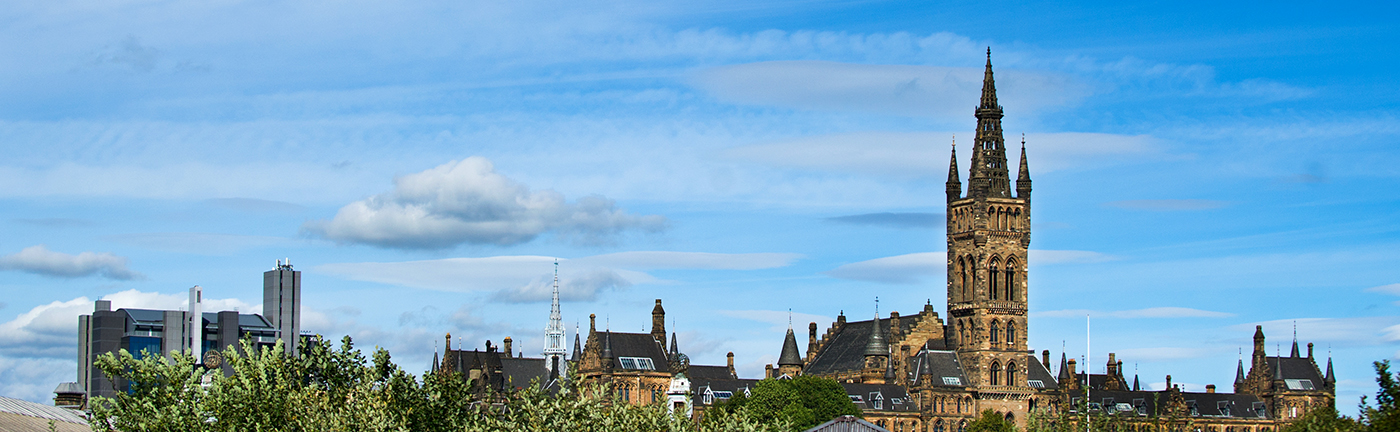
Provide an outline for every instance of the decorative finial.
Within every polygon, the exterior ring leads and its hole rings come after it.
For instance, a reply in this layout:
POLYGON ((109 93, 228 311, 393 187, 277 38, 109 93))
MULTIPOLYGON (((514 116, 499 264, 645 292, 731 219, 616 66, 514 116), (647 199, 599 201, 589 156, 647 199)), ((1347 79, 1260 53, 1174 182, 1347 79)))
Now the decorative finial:
POLYGON ((989 46, 988 45, 987 52, 988 61, 990 61, 991 50, 989 46))
POLYGON ((793 327, 792 326, 792 310, 790 307, 788 313, 789 328, 793 327))
POLYGON ((1022 148, 1024 151, 1026 141, 1025 137, 1025 133, 1022 133, 1022 141, 1021 139, 1022 148))
POLYGON ((956 145, 956 137, 954 133, 952 136, 952 147, 955 151, 956 145))

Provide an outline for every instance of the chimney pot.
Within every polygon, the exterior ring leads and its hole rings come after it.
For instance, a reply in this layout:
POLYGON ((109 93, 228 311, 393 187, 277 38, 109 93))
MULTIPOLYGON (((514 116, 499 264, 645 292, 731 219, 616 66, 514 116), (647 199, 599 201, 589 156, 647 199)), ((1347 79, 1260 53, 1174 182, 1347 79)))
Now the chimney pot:
POLYGON ((1206 387, 1206 392, 1209 393, 1216 393, 1216 386, 1213 384, 1208 384, 1206 387))

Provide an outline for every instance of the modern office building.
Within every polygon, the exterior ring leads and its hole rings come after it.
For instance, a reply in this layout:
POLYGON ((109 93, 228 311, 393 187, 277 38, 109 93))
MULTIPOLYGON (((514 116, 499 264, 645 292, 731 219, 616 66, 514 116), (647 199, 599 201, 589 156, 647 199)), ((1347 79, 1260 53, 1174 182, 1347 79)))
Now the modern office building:
MULTIPOLYGON (((296 355, 300 344, 300 272, 292 270, 291 265, 279 261, 275 269, 264 273, 264 315, 242 313, 235 311, 203 312, 203 289, 198 286, 190 288, 188 310, 159 310, 124 308, 113 310, 110 300, 96 300, 93 313, 78 318, 78 365, 76 386, 59 385, 69 393, 76 389, 83 392, 82 404, 86 407, 87 399, 98 396, 113 397, 117 392, 129 390, 129 384, 122 380, 110 380, 93 365, 99 355, 125 350, 137 358, 153 355, 163 355, 170 359, 174 352, 188 351, 202 363, 210 351, 222 351, 231 346, 236 346, 241 338, 249 336, 257 347, 273 347, 280 338, 288 354, 296 355)), ((72 395, 65 394, 65 402, 71 404, 72 395)), ((225 372, 231 372, 225 363, 225 372)))

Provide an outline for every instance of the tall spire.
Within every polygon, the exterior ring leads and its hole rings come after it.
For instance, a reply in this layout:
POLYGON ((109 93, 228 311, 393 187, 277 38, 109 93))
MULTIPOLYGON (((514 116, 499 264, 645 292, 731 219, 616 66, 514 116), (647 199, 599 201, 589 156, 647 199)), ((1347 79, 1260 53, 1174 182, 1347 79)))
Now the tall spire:
POLYGON ((576 323, 575 339, 573 347, 571 361, 579 361, 581 358, 581 347, 580 338, 578 330, 578 326, 576 323))
POLYGON ((1336 381, 1334 376, 1331 356, 1329 351, 1329 355, 1324 380, 1324 382, 1329 386, 1333 385, 1336 381))
POLYGON ((947 201, 951 202, 961 198, 962 186, 959 176, 956 155, 956 140, 954 135, 952 145, 948 177, 946 185, 947 201))
POLYGON ((995 86, 990 57, 990 48, 988 48, 988 57, 984 79, 981 102, 975 111, 975 116, 978 120, 976 137, 973 145, 972 164, 970 171, 968 196, 976 198, 992 197, 1003 198, 1010 198, 1009 172, 1001 122, 1003 115, 1002 107, 997 103, 995 86))
POLYGON ((672 360, 677 359, 679 353, 678 349, 677 336, 675 332, 672 332, 670 344, 670 350, 669 354, 672 360))
POLYGON ((557 259, 554 264, 553 289, 551 311, 548 323, 545 330, 545 345, 543 351, 546 368, 553 374, 562 374, 562 371, 555 371, 556 365, 561 364, 568 352, 565 346, 565 328, 563 324, 560 306, 558 263, 557 259))
POLYGON ((1062 357, 1059 369, 1057 380, 1063 386, 1067 380, 1071 380, 1074 378, 1069 375, 1068 367, 1067 358, 1066 354, 1062 351, 1062 357))
POLYGON ((982 91, 979 109, 999 109, 994 82, 992 65, 991 60, 991 50, 988 46, 984 75, 984 85, 982 91))

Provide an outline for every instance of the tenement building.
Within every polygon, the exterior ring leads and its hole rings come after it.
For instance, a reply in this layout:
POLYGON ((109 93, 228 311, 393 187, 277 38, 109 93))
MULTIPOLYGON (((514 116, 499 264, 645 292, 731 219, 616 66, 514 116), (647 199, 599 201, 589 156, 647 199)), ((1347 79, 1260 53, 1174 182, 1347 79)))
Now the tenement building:
POLYGON ((980 102, 974 112, 977 122, 966 186, 961 179, 954 148, 946 184, 947 312, 943 317, 928 303, 912 316, 894 312, 865 321, 847 321, 843 311, 822 335, 816 323, 809 324, 806 351, 802 354, 791 328, 785 337, 776 367, 768 367, 768 378, 803 375, 828 377, 843 383, 868 420, 892 431, 962 432, 978 413, 989 409, 1024 428, 1032 412, 1050 417, 1063 412, 1111 415, 1135 428, 1151 426, 1210 432, 1272 432, 1315 407, 1334 405, 1335 382, 1329 358, 1326 374, 1320 373, 1309 343, 1306 357, 1300 354, 1296 339, 1290 356, 1266 356, 1262 329, 1257 329, 1248 374, 1241 359, 1233 393, 1218 393, 1212 384, 1205 393, 1187 392, 1167 381, 1166 390, 1143 390, 1135 376, 1129 385, 1120 360, 1110 353, 1104 374, 1077 373, 1075 362, 1063 354, 1057 371, 1051 370, 1049 350, 1037 354, 1026 344, 1029 327, 1027 266, 1031 232, 1032 181, 1023 137, 1017 175, 1013 185, 1002 125, 1003 107, 998 103, 989 50, 980 102))

